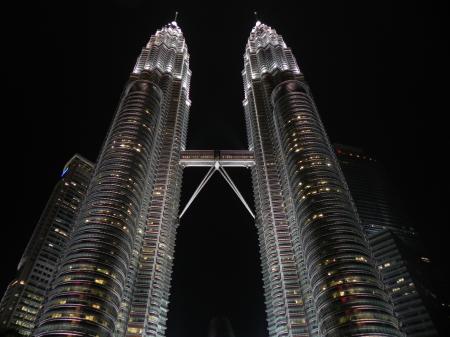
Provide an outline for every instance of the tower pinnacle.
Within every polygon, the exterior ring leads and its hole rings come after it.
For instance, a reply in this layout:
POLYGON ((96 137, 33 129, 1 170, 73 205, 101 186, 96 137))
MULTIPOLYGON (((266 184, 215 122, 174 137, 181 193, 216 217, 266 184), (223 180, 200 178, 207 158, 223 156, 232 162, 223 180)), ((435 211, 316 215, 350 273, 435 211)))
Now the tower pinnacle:
POLYGON ((255 26, 259 26, 261 23, 261 21, 259 19, 258 12, 256 11, 254 11, 254 15, 255 15, 256 22, 255 26))

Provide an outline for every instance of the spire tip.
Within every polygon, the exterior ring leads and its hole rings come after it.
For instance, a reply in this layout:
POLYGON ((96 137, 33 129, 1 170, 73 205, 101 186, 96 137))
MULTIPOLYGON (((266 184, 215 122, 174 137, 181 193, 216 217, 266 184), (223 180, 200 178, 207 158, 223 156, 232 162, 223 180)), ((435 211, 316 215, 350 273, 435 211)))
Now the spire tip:
POLYGON ((261 23, 260 19, 259 21, 259 16, 257 11, 254 11, 255 18, 256 22, 256 26, 259 26, 261 23))

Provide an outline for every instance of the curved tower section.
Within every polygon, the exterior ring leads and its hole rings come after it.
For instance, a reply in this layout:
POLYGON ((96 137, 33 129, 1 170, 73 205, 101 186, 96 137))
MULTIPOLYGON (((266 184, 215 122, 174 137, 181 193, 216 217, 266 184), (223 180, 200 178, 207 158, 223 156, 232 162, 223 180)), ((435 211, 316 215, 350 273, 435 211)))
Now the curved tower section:
POLYGON ((293 337, 316 335, 317 329, 314 313, 309 309, 311 300, 309 293, 304 291, 307 287, 304 277, 303 265, 299 264, 295 249, 298 236, 292 237, 294 221, 294 215, 283 195, 286 191, 282 183, 283 173, 278 164, 278 150, 271 136, 274 126, 271 117, 270 95, 266 95, 270 88, 270 73, 278 74, 283 71, 295 74, 300 74, 294 58, 280 36, 271 30, 264 34, 260 29, 266 26, 258 22, 252 31, 246 47, 243 73, 245 98, 243 102, 246 118, 249 147, 254 153, 255 165, 252 169, 252 181, 255 195, 256 221, 259 238, 269 336, 274 337, 286 336, 293 337))
POLYGON ((174 216, 167 216, 167 223, 149 223, 155 204, 169 213, 176 207, 180 172, 171 168, 172 158, 165 158, 165 147, 168 143, 175 152, 180 151, 183 141, 183 130, 187 121, 189 77, 187 50, 182 33, 176 23, 172 22, 153 35, 141 54, 121 97, 118 108, 100 153, 95 170, 66 252, 63 258, 40 317, 34 336, 55 336, 60 335, 83 336, 111 336, 124 334, 128 316, 132 317, 134 298, 144 299, 144 294, 139 295, 145 287, 148 294, 146 300, 148 307, 156 301, 158 306, 166 297, 159 297, 148 289, 164 289, 170 278, 171 263, 163 263, 158 258, 144 266, 138 256, 155 248, 151 244, 167 244, 167 249, 160 249, 158 253, 169 255, 173 249, 175 227, 174 216), (153 196, 164 191, 158 190, 163 170, 178 188, 163 190, 170 193, 169 201, 158 203, 153 196), (152 270, 144 285, 140 283, 145 266, 152 270), (157 235, 158 240, 150 243, 146 240, 150 233, 157 235), (174 118, 179 122, 170 130, 174 118), (160 282, 160 288, 156 287, 155 282, 160 282), (172 133, 172 144, 168 139, 172 133))
POLYGON ((400 336, 397 322, 393 315, 392 307, 374 266, 370 251, 347 187, 308 87, 290 50, 274 29, 258 21, 250 34, 244 57, 245 68, 243 72, 245 97, 244 102, 250 148, 254 150, 256 164, 253 170, 253 180, 258 214, 257 221, 260 239, 270 336, 400 336), (290 290, 293 285, 300 290, 298 297, 293 297, 290 290), (294 276, 287 279, 285 271, 295 270, 294 276), (293 261, 292 269, 287 267, 286 261, 293 261))
MULTIPOLYGON (((161 126, 161 142, 155 161, 156 167, 152 193, 148 196, 149 200, 145 215, 143 229, 142 246, 137 260, 138 264, 128 308, 126 304, 123 319, 126 328, 124 332, 127 337, 155 336, 165 336, 176 231, 178 224, 178 213, 182 174, 182 167, 179 163, 181 151, 185 149, 189 108, 191 103, 189 99, 189 89, 191 73, 189 69, 189 56, 183 35, 175 21, 154 34, 138 59, 134 74, 149 72, 153 69, 164 69, 163 76, 159 83, 164 93, 163 107, 164 117, 161 126)), ((119 326, 116 336, 122 336, 119 326)))

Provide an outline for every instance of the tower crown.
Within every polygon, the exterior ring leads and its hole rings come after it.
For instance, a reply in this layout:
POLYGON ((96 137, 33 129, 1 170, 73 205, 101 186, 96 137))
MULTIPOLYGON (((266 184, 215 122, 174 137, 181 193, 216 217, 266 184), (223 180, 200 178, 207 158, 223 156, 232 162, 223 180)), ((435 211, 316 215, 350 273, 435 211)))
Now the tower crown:
POLYGON ((141 53, 137 60, 133 73, 138 74, 145 70, 160 69, 158 70, 164 73, 169 72, 179 78, 185 77, 186 79, 185 73, 189 72, 188 65, 189 57, 185 40, 182 32, 175 19, 164 26, 151 36, 147 45, 143 48, 141 53))
POLYGON ((262 74, 267 73, 271 73, 275 71, 290 71, 296 74, 301 74, 300 70, 292 53, 291 49, 287 47, 281 35, 278 34, 275 29, 257 20, 250 33, 244 56, 245 67, 243 72, 245 87, 250 87, 250 83, 252 79, 261 78, 262 74))
POLYGON ((263 48, 270 44, 275 46, 276 45, 280 45, 284 48, 286 48, 286 45, 283 40, 282 36, 277 34, 276 30, 258 20, 255 25, 252 29, 248 42, 247 46, 252 50, 250 51, 255 51, 260 48, 263 48))
POLYGON ((159 31, 157 33, 161 31, 165 31, 173 35, 181 35, 182 37, 182 32, 176 21, 172 21, 166 25, 159 31))

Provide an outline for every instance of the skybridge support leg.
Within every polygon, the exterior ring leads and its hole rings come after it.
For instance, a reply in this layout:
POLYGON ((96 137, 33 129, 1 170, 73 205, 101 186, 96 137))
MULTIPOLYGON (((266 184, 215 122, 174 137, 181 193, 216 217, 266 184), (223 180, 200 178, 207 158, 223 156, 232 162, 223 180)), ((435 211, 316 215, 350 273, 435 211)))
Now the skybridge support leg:
POLYGON ((193 194, 184 208, 180 214, 179 216, 180 220, 181 218, 184 214, 188 208, 200 192, 215 172, 215 168, 213 165, 208 171, 207 173, 193 194))
POLYGON ((231 178, 222 166, 221 166, 217 160, 214 165, 210 167, 207 173, 193 194, 180 214, 179 217, 180 220, 189 207, 200 192, 215 172, 219 171, 222 176, 225 180, 230 186, 235 193, 243 204, 253 218, 255 218, 255 216, 242 195, 236 186, 231 178))
POLYGON ((231 178, 222 166, 219 166, 218 170, 236 194, 248 211, 253 218, 255 218, 255 216, 246 202, 244 198, 236 186, 231 178))

